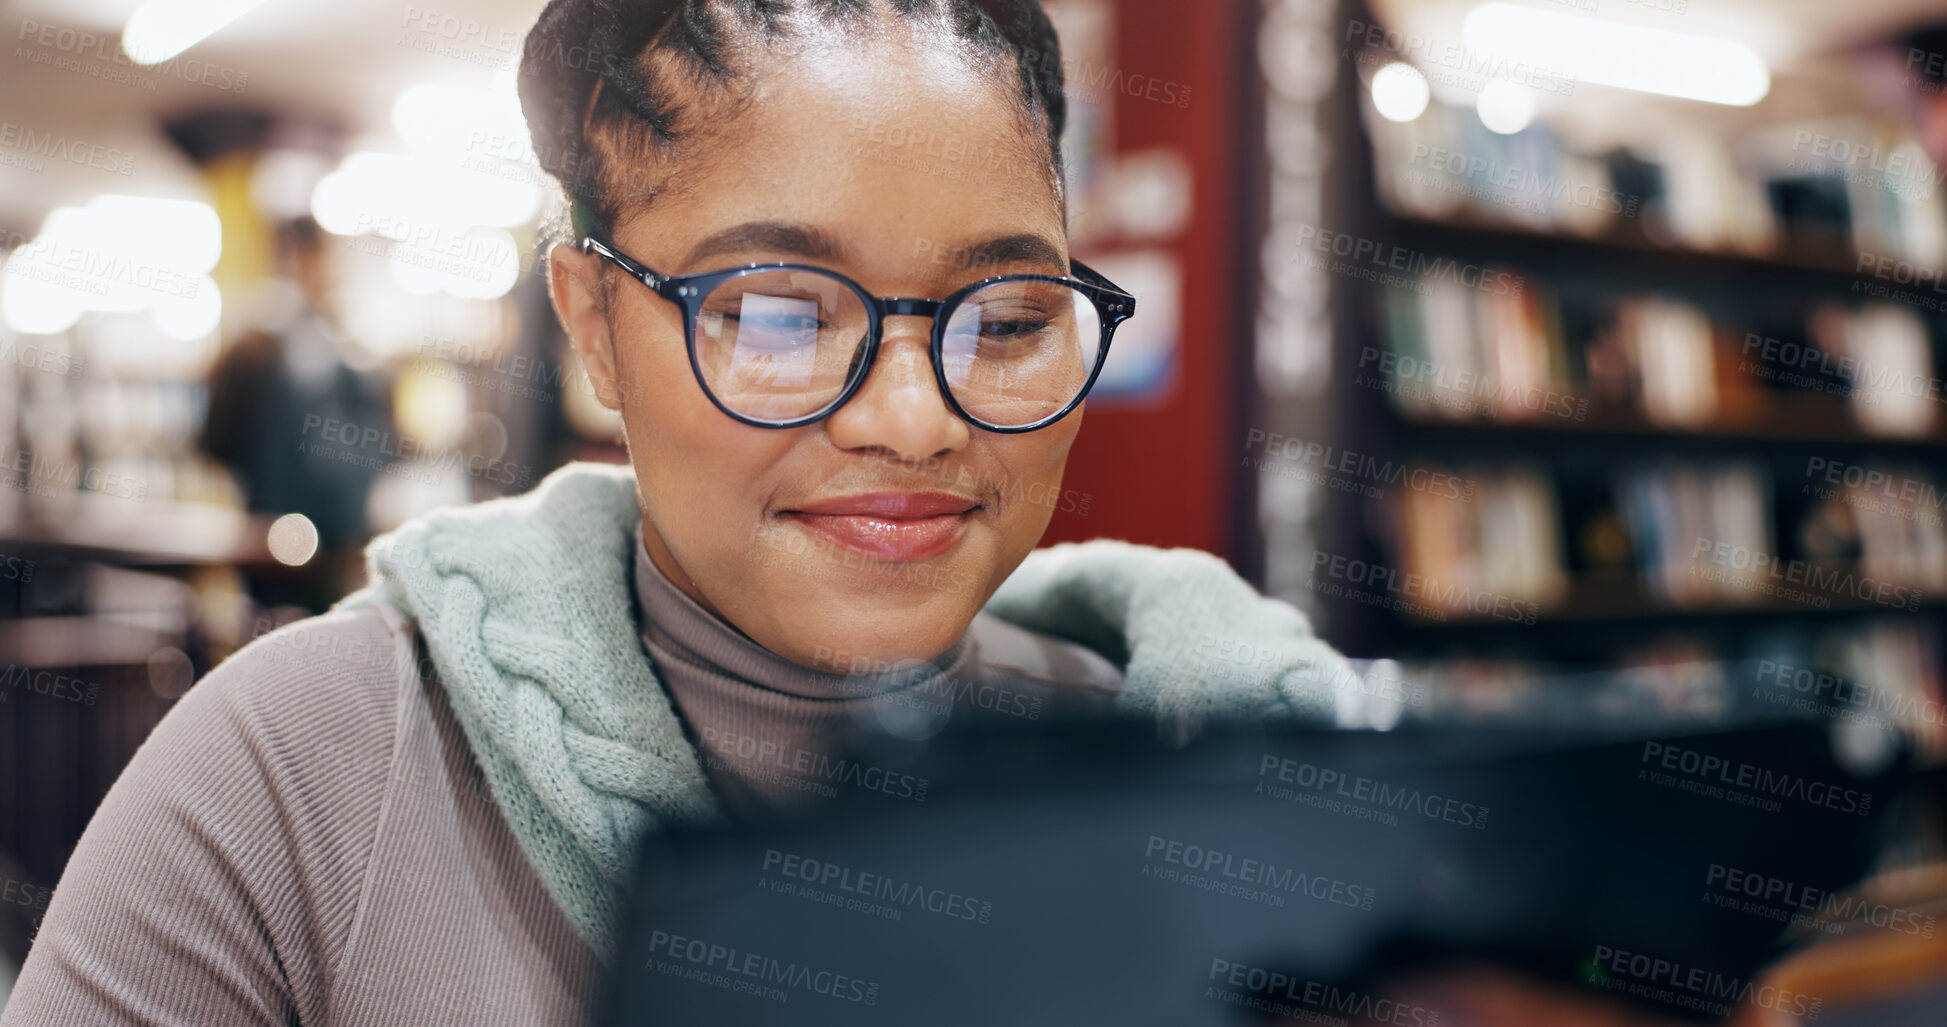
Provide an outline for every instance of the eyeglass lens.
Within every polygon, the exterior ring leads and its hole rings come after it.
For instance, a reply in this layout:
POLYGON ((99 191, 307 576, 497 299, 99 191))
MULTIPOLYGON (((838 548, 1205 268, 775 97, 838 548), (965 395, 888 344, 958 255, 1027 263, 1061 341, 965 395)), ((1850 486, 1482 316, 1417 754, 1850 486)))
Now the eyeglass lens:
MULTIPOLYGON (((843 394, 859 370, 871 319, 860 296, 836 277, 806 270, 766 270, 738 276, 719 284, 701 302, 695 327, 697 358, 706 385, 718 401, 742 416, 763 421, 787 421, 815 414, 843 394)), ((1091 376, 1098 356, 1102 322, 1090 297, 1060 282, 1015 281, 995 283, 968 295, 951 313, 945 331, 942 362, 953 399, 970 415, 991 425, 1014 427, 1030 424, 1059 412, 1076 398, 1091 376)))
POLYGON ((998 282, 970 294, 950 315, 945 332, 942 360, 950 391, 960 406, 975 418, 1004 427, 1030 424, 1056 413, 1073 401, 1089 380, 1098 357, 1101 328, 1099 312, 1088 296, 1062 283, 1038 281, 998 282))
POLYGON ((861 298, 836 278, 810 271, 772 270, 738 276, 718 285, 701 302, 695 325, 697 359, 705 383, 718 401, 741 415, 758 420, 785 421, 809 415, 826 406, 845 391, 858 353, 868 337, 870 320, 861 298))

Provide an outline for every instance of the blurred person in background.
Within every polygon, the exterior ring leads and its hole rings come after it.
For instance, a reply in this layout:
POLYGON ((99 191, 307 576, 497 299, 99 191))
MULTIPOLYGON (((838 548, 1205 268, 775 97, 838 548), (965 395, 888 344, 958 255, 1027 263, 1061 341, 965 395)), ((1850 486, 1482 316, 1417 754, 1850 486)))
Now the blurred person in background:
POLYGON ((1889 40, 1883 49, 1875 55, 1880 80, 1891 85, 1891 90, 1906 109, 1916 139, 1936 168, 1947 168, 1947 21, 1931 21, 1914 26, 1889 40))
POLYGON ((265 606, 289 604, 320 612, 359 579, 358 552, 367 537, 366 502, 384 462, 384 453, 357 444, 368 429, 384 438, 392 427, 386 390, 342 359, 343 339, 329 305, 335 281, 324 232, 308 214, 279 226, 278 247, 281 277, 265 285, 263 304, 253 323, 218 360, 210 379, 208 415, 199 441, 204 450, 230 470, 244 493, 248 511, 274 517, 296 512, 308 518, 318 533, 319 554, 301 571, 252 576, 252 595, 265 606), (353 425, 350 444, 344 431, 325 432, 325 425, 353 425))
MULTIPOLYGON (((1015 694, 1053 715, 1141 714, 1174 731, 1199 717, 1278 717, 1331 725, 1337 688, 1358 679, 1293 606, 1261 596, 1214 555, 1103 540, 1039 549, 1096 369, 1132 298, 1069 257, 1060 147, 1066 104, 1055 32, 1036 0, 863 0, 859 3, 553 0, 527 38, 519 83, 535 151, 570 197, 573 232, 550 252, 552 303, 606 406, 621 412, 630 467, 568 466, 528 495, 421 516, 371 545, 372 583, 328 613, 265 635, 215 669, 169 712, 102 802, 66 868, 1 1024, 580 1024, 613 954, 635 840, 664 823, 760 816, 793 806, 805 787, 765 754, 827 760, 904 698, 950 695, 952 718, 1008 715, 976 706, 982 695, 1015 694), (963 160, 943 174, 862 142, 949 136, 963 160), (1212 638, 1245 638, 1264 658, 1240 667, 1200 645, 1212 638)), ((292 390, 219 434, 251 453, 238 466, 286 462, 320 401, 292 390)), ((1517 983, 1453 1007, 1507 1012, 1507 1023, 1643 1023, 1582 997, 1530 992, 1517 983)), ((348 389, 341 417, 369 417, 348 389)))

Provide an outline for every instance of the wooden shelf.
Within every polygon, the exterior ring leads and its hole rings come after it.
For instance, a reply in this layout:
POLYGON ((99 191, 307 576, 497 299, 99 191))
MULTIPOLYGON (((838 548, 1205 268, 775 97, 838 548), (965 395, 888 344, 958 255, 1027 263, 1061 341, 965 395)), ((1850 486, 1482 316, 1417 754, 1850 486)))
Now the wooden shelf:
POLYGON ((82 494, 75 497, 74 508, 59 520, 20 519, 0 524, 0 542, 16 552, 45 551, 128 566, 273 565, 267 539, 271 518, 209 505, 158 501, 134 502, 106 496, 82 494))
POLYGON ((1653 421, 1631 405, 1591 402, 1584 420, 1546 414, 1521 421, 1492 416, 1448 418, 1410 414, 1389 402, 1385 406, 1402 435, 1441 434, 1457 431, 1480 434, 1598 436, 1662 439, 1678 442, 1698 440, 1744 441, 1758 443, 1823 443, 1909 449, 1947 448, 1947 432, 1938 427, 1925 436, 1894 436, 1871 433, 1854 422, 1844 400, 1832 396, 1784 394, 1766 397, 1767 408, 1758 416, 1694 427, 1674 426, 1653 421))
POLYGON ((1670 245, 1651 238, 1643 229, 1639 219, 1615 219, 1603 233, 1585 236, 1546 231, 1476 217, 1437 219, 1408 214, 1392 215, 1401 243, 1424 249, 1486 249, 1500 251, 1532 251, 1538 256, 1584 258, 1608 261, 1654 257, 1656 265, 1673 270, 1708 266, 1719 271, 1751 275, 1809 275, 1830 279, 1834 285, 1845 287, 1862 278, 1849 248, 1833 252, 1800 247, 1757 253, 1729 249, 1711 250, 1670 245))
MULTIPOLYGON (((1749 598, 1734 595, 1677 604, 1659 599, 1644 590, 1636 571, 1589 572, 1571 580, 1563 598, 1536 610, 1534 624, 1545 625, 1634 621, 1691 621, 1708 617, 1817 617, 1878 612, 1909 615, 1947 610, 1947 595, 1933 597, 1922 586, 1904 586, 1920 595, 1917 610, 1878 602, 1841 591, 1818 591, 1801 584, 1778 582, 1779 587, 1810 593, 1828 602, 1822 607, 1800 600, 1770 597, 1754 591, 1749 598)), ((1443 618, 1431 618, 1405 613, 1400 620, 1416 628, 1477 628, 1499 624, 1524 628, 1527 623, 1468 611, 1448 611, 1443 618)), ((1861 573, 1854 567, 1818 565, 1821 572, 1861 573)))
MULTIPOLYGON (((1947 293, 1883 280, 1861 266, 1850 237, 1804 229, 1761 251, 1695 248, 1678 244, 1652 217, 1613 218, 1595 232, 1525 225, 1486 211, 1439 216, 1407 213, 1373 196, 1366 223, 1374 237, 1419 257, 1448 258, 1478 267, 1511 269, 1560 300, 1544 327, 1577 348, 1612 327, 1615 300, 1659 296, 1694 307, 1711 322, 1719 389, 1716 416, 1695 425, 1652 420, 1636 396, 1592 395, 1592 383, 1554 384, 1548 411, 1503 410, 1494 397, 1429 391, 1403 409, 1393 382, 1345 398, 1358 439, 1385 458, 1462 467, 1526 465, 1557 483, 1551 509, 1564 546, 1584 553, 1583 530, 1599 522, 1608 531, 1626 512, 1609 469, 1676 461, 1708 471, 1727 462, 1748 461, 1765 468, 1764 515, 1788 539, 1815 505, 1797 497, 1805 456, 1902 469, 1947 467, 1947 411, 1922 435, 1888 435, 1862 425, 1842 380, 1824 379, 1842 392, 1816 392, 1821 383, 1749 376, 1722 361, 1720 330, 1781 335, 1825 302, 1850 307, 1871 298, 1864 286, 1901 288, 1942 302, 1914 301, 1938 364, 1947 314, 1947 293), (1581 420, 1559 414, 1563 394, 1588 405, 1581 420)), ((1849 595, 1842 584, 1819 589, 1759 575, 1748 590, 1731 586, 1707 598, 1677 603, 1653 591, 1634 568, 1576 573, 1559 599, 1534 609, 1533 623, 1463 609, 1438 611, 1419 598, 1389 594, 1398 604, 1326 601, 1372 651, 1419 652, 1443 658, 1474 651, 1548 653, 1550 658, 1634 648, 1646 640, 1673 635, 1707 638, 1710 648, 1754 643, 1774 627, 1824 631, 1878 615, 1938 626, 1947 616, 1947 591, 1907 586, 1921 597, 1914 610, 1849 595), (1764 582, 1790 593, 1767 595, 1764 582)), ((1398 559, 1405 523, 1402 505, 1346 505, 1364 559, 1398 559)), ((1366 286, 1361 320, 1340 346, 1392 350, 1393 295, 1378 283, 1366 286)))
MULTIPOLYGON (((1800 934, 1793 936, 1810 942, 1767 971, 1767 984, 1825 998, 1837 1010, 1920 991, 1938 992, 1947 986, 1947 935, 1931 931, 1910 934, 1854 922, 1836 936, 1800 934)), ((1947 915, 1947 866, 1936 864, 1897 872, 1869 880, 1849 893, 1874 904, 1903 909, 1915 915, 1938 919, 1947 915)))
POLYGON ((140 626, 105 617, 28 617, 0 623, 0 651, 8 652, 10 661, 17 666, 31 668, 71 668, 132 665, 142 665, 163 646, 182 645, 182 633, 140 626))

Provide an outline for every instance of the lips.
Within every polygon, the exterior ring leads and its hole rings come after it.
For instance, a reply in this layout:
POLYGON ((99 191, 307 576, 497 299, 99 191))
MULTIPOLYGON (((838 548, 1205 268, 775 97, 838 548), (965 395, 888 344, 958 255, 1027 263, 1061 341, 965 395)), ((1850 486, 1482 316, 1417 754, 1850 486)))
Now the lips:
POLYGON ((840 546, 884 561, 922 561, 948 551, 963 537, 978 502, 967 497, 937 492, 906 493, 880 492, 822 499, 781 514, 803 525, 808 531, 840 546))

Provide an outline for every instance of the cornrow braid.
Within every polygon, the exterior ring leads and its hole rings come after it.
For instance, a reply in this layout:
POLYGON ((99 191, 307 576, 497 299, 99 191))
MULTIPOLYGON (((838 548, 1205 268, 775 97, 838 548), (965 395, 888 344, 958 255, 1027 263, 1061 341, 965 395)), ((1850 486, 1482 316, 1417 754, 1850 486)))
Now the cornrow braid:
POLYGON ((615 130, 621 161, 638 164, 652 154, 665 152, 683 137, 683 109, 677 101, 673 79, 708 88, 726 86, 734 79, 732 52, 739 37, 754 34, 769 41, 786 33, 785 16, 803 10, 827 24, 862 23, 880 9, 902 18, 940 17, 979 54, 1001 59, 1018 71, 1018 93, 1031 122, 1044 131, 1052 169, 1061 174, 1060 141, 1066 117, 1058 39, 1038 0, 551 0, 525 39, 518 79, 519 95, 538 162, 565 190, 574 234, 611 233, 622 210, 616 190, 606 187, 620 169, 607 168, 603 151, 591 141, 601 132, 615 130))

